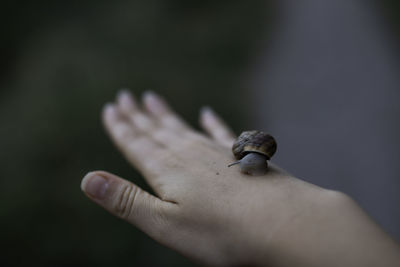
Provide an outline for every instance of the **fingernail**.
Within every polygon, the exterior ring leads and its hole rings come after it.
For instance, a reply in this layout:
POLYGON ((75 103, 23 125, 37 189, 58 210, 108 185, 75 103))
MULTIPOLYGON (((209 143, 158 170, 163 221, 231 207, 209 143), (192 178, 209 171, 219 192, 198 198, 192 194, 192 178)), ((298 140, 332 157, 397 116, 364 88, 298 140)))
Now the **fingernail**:
POLYGON ((166 108, 165 107, 164 101, 157 94, 150 90, 147 90, 143 95, 143 100, 147 108, 151 111, 158 114, 164 112, 166 108))
POLYGON ((86 175, 82 181, 82 190, 92 197, 100 200, 104 199, 105 195, 106 195, 109 184, 107 180, 103 177, 99 175, 94 175, 90 173, 86 175))
POLYGON ((122 109, 127 110, 128 110, 134 107, 133 97, 129 90, 127 89, 121 89, 117 94, 117 101, 122 109))
POLYGON ((201 111, 202 114, 212 114, 213 112, 211 108, 212 107, 207 106, 203 106, 200 111, 201 111))
POLYGON ((214 112, 211 107, 207 106, 203 106, 205 107, 202 107, 200 111, 202 115, 203 118, 206 119, 210 119, 214 117, 214 112))
POLYGON ((110 103, 107 103, 104 107, 104 114, 106 118, 112 118, 116 117, 116 111, 114 105, 110 103))

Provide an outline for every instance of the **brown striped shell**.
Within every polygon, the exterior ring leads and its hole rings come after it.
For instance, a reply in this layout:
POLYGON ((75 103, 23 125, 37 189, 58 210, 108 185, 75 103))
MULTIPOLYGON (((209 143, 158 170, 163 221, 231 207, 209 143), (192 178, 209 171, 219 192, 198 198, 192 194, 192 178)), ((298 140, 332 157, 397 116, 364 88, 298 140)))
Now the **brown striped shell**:
POLYGON ((277 144, 274 138, 270 135, 261 131, 252 130, 254 131, 246 131, 241 134, 234 143, 232 147, 232 151, 236 159, 240 160, 247 154, 251 152, 256 152, 262 154, 266 156, 268 160, 273 156, 277 148, 277 144))

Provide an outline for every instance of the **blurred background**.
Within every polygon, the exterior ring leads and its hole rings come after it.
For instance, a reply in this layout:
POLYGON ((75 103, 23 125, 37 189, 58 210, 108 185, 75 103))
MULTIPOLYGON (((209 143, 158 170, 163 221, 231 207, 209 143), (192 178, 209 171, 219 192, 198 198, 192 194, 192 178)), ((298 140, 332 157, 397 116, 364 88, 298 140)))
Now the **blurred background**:
MULTIPOLYGON (((349 161, 334 171, 325 165, 340 166, 340 160, 320 157, 330 161, 316 171, 310 170, 316 157, 312 149, 326 145, 328 151, 333 146, 328 139, 320 139, 318 144, 312 142, 303 128, 317 130, 324 125, 308 119, 307 114, 319 114, 319 104, 304 112, 304 117, 291 117, 287 115, 302 112, 296 105, 311 107, 295 100, 307 94, 316 101, 325 94, 314 94, 312 90, 302 94, 302 88, 322 87, 317 83, 296 83, 315 77, 315 73, 307 74, 297 71, 314 62, 312 54, 302 58, 295 55, 309 52, 295 49, 307 43, 301 43, 303 34, 292 38, 291 31, 282 30, 287 35, 279 36, 279 29, 291 28, 291 14, 302 14, 304 8, 317 15, 315 1, 278 1, 194 1, 172 0, 58 1, 38 0, 34 1, 3 1, 0 11, 1 36, 0 49, 0 214, 2 253, 1 261, 8 265, 29 265, 142 266, 192 266, 193 264, 178 254, 159 245, 134 227, 110 215, 87 199, 80 190, 80 181, 88 171, 103 169, 127 178, 149 190, 142 178, 115 149, 103 131, 100 120, 100 111, 104 103, 113 99, 118 89, 129 87, 138 97, 145 89, 151 89, 163 95, 183 118, 197 129, 198 111, 204 105, 211 105, 232 127, 236 133, 252 128, 266 129, 276 136, 280 145, 276 161, 296 175, 319 185, 344 191, 353 197, 395 238, 400 239, 400 214, 394 210, 399 204, 399 187, 397 167, 398 153, 393 155, 389 173, 380 173, 394 178, 380 185, 393 191, 367 197, 377 188, 372 182, 359 194, 359 184, 365 184, 362 172, 357 173, 356 182, 347 183, 349 161), (292 64, 284 58, 275 55, 289 55, 298 65, 292 64), (304 135, 300 141, 293 133, 299 129, 304 135), (328 180, 319 180, 321 176, 341 178, 328 180), (283 81, 293 81, 287 87, 283 81), (297 91, 290 91, 298 85, 297 91)), ((361 16, 368 21, 370 17, 382 17, 384 22, 372 31, 372 39, 376 39, 375 33, 384 30, 383 42, 386 46, 368 47, 367 55, 380 55, 380 51, 390 50, 393 57, 397 56, 392 37, 399 33, 400 20, 397 15, 400 10, 399 2, 386 0, 361 16)), ((391 110, 386 122, 393 126, 392 134, 398 134, 399 104, 398 85, 394 79, 386 88, 395 88, 387 94, 381 92, 384 107, 389 99, 391 110)), ((366 137, 379 139, 381 134, 389 139, 387 148, 392 151, 400 151, 398 135, 387 135, 391 128, 382 132, 378 131, 366 137)), ((397 71, 396 65, 382 63, 395 78, 397 71)), ((371 32, 367 31, 358 42, 367 42, 371 32)), ((351 102, 352 106, 369 109, 362 104, 351 102)), ((358 76, 352 73, 344 79, 351 80, 358 76)), ((365 64, 357 59, 354 68, 365 64)), ((338 45, 328 40, 331 50, 338 45)), ((334 142, 339 142, 346 137, 340 135, 334 142)), ((353 135, 357 136, 359 128, 354 128, 353 135)), ((357 14, 356 8, 346 16, 357 14)), ((356 168, 368 171, 362 164, 356 168)), ((323 112, 319 118, 327 122, 323 112)), ((311 23, 318 24, 318 16, 311 23)), ((379 84, 380 91, 386 84, 379 84)), ((337 110, 344 106, 336 104, 337 110)), ((353 38, 351 34, 342 38, 353 38)))

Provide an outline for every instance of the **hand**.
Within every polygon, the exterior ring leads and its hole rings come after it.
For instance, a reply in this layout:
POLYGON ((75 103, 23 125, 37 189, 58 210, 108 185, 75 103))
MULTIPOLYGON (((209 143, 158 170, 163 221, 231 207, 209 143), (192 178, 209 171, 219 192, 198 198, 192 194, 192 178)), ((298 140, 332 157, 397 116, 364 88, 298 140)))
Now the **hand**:
MULTIPOLYGON (((226 266, 251 264, 266 265, 270 263, 280 265, 295 263, 299 266, 313 262, 302 259, 302 251, 309 254, 308 249, 321 246, 324 258, 335 257, 338 250, 330 251, 336 245, 325 247, 321 245, 331 237, 330 231, 334 231, 334 238, 340 242, 345 240, 348 229, 339 229, 343 220, 340 213, 343 206, 358 210, 351 200, 340 193, 323 189, 293 177, 271 163, 270 169, 265 176, 251 176, 240 173, 238 166, 227 167, 234 159, 230 148, 235 138, 231 131, 211 109, 202 109, 200 123, 209 136, 194 131, 173 112, 162 98, 151 92, 146 93, 143 99, 143 108, 139 107, 133 96, 125 90, 119 94, 115 103, 106 105, 103 114, 104 125, 115 144, 125 156, 143 175, 156 194, 151 195, 132 183, 107 172, 97 171, 89 173, 82 181, 82 190, 95 202, 113 214, 122 218, 133 224, 159 242, 200 263, 217 266, 226 266)), ((357 217, 364 216, 360 211, 357 217)))

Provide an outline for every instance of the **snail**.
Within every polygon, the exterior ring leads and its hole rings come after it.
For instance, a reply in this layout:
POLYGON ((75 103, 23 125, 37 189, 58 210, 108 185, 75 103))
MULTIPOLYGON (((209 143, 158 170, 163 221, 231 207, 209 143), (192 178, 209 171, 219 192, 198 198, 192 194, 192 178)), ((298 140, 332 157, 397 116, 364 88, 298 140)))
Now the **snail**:
POLYGON ((274 154, 276 152, 277 146, 275 139, 270 135, 264 132, 260 131, 252 130, 254 131, 246 131, 240 134, 240 135, 234 143, 232 147, 232 151, 235 157, 235 158, 239 160, 227 166, 229 167, 240 163, 240 168, 242 172, 252 175, 260 175, 265 174, 268 168, 267 160, 269 160, 274 154))

